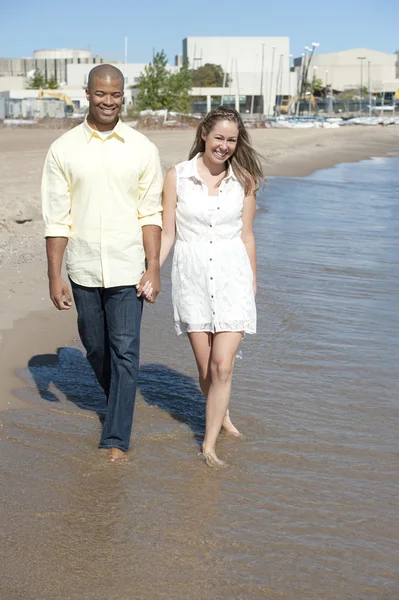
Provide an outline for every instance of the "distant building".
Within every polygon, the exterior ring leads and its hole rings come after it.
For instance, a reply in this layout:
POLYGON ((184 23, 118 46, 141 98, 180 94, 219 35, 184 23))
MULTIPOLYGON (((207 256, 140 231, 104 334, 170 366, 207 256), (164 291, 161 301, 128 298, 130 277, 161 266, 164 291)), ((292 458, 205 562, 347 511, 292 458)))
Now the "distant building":
MULTIPOLYGON (((323 54, 316 52, 313 56, 308 75, 308 80, 312 79, 314 75, 337 91, 354 88, 369 87, 369 78, 371 91, 378 91, 389 88, 399 87, 399 80, 395 83, 397 72, 395 64, 398 58, 396 54, 390 54, 364 48, 357 48, 339 52, 323 54)), ((301 75, 303 56, 293 60, 298 81, 301 75)))
POLYGON ((58 84, 64 83, 68 84, 67 66, 73 64, 97 64, 105 61, 98 56, 92 56, 91 50, 56 49, 54 50, 35 50, 32 57, 18 58, 0 58, 0 77, 20 77, 27 78, 31 76, 36 69, 40 70, 46 79, 54 78, 58 84))
POLYGON ((190 68, 195 70, 208 63, 220 65, 228 75, 230 82, 223 87, 215 88, 200 87, 192 89, 192 96, 206 97, 206 111, 223 101, 224 105, 229 105, 244 113, 260 113, 273 114, 276 103, 283 97, 287 97, 295 94, 296 86, 295 74, 291 71, 289 42, 289 37, 188 37, 183 40, 183 60, 188 63, 190 68))

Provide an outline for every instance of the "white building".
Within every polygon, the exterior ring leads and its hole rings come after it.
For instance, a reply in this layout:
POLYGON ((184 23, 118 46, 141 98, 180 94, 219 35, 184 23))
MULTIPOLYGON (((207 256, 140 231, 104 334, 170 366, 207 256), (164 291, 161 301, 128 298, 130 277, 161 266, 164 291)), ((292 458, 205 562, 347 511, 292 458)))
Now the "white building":
MULTIPOLYGON (((308 75, 309 81, 315 75, 335 90, 340 91, 347 89, 364 87, 369 88, 369 79, 372 92, 381 90, 394 91, 399 85, 399 79, 395 83, 397 54, 389 54, 365 48, 357 48, 340 52, 323 54, 315 53, 312 59, 308 75)), ((294 63, 298 79, 300 76, 303 57, 295 59, 294 63)))
POLYGON ((92 56, 91 50, 59 49, 49 50, 35 50, 32 57, 14 58, 4 58, 0 57, 0 78, 5 77, 22 77, 27 78, 31 76, 35 70, 39 69, 46 79, 54 78, 59 83, 68 83, 67 78, 67 66, 70 64, 99 64, 105 60, 98 56, 92 56))
MULTIPOLYGON (((96 65, 90 64, 67 64, 67 75, 68 87, 81 87, 85 88, 87 85, 89 72, 96 65)), ((120 70, 121 70, 125 78, 125 88, 127 88, 138 83, 140 75, 144 70, 148 63, 133 63, 111 62, 106 64, 111 64, 120 70)), ((167 65, 170 72, 174 72, 179 71, 179 67, 167 65)))
POLYGON ((56 59, 61 60, 66 60, 72 63, 92 62, 93 58, 90 49, 85 50, 67 49, 34 50, 33 57, 36 60, 52 60, 56 59))
POLYGON ((289 37, 188 37, 183 40, 183 60, 188 61, 189 67, 195 70, 208 63, 220 65, 232 81, 227 86, 218 88, 209 88, 199 87, 192 90, 192 96, 206 97, 206 106, 207 110, 221 101, 226 105, 231 105, 241 112, 259 112, 272 114, 276 101, 276 97, 293 95, 296 90, 296 78, 295 73, 291 72, 291 57, 289 47, 289 37))

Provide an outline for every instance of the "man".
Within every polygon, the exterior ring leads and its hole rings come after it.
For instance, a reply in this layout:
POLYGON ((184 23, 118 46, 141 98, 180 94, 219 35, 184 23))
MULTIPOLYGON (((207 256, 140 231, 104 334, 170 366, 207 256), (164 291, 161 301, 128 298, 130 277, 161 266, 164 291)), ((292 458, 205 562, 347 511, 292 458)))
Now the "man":
POLYGON ((72 307, 69 288, 61 275, 63 256, 66 248, 66 265, 78 315, 78 330, 89 361, 106 396, 106 412, 99 447, 106 449, 110 460, 123 460, 129 446, 138 374, 141 317, 143 297, 153 303, 160 289, 159 257, 161 233, 161 206, 162 174, 157 149, 147 138, 121 122, 119 117, 124 95, 124 79, 121 71, 110 65, 98 65, 90 71, 86 95, 89 102, 89 113, 86 121, 63 135, 51 145, 45 162, 42 184, 42 195, 50 294, 51 299, 58 310, 68 310, 72 307))

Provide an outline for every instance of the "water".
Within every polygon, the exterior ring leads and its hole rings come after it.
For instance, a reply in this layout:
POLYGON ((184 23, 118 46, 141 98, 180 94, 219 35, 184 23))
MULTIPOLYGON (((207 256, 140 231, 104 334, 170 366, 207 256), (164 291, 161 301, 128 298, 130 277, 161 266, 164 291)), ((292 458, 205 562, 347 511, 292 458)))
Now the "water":
POLYGON ((33 357, 21 374, 27 384, 16 393, 35 403, 39 410, 5 412, 1 437, 3 518, 1 536, 1 600, 27 599, 182 600, 395 600, 399 599, 398 514, 398 466, 399 246, 398 158, 344 165, 301 179, 271 179, 265 196, 260 197, 257 219, 259 335, 246 338, 242 345, 243 360, 237 361, 232 404, 232 418, 248 438, 240 443, 221 436, 218 453, 232 465, 224 471, 210 472, 197 457, 204 421, 204 404, 195 382, 196 370, 187 340, 174 338, 167 270, 158 304, 147 309, 143 327, 142 366, 130 462, 122 465, 107 464, 97 449, 101 395, 77 344, 54 355, 33 357))

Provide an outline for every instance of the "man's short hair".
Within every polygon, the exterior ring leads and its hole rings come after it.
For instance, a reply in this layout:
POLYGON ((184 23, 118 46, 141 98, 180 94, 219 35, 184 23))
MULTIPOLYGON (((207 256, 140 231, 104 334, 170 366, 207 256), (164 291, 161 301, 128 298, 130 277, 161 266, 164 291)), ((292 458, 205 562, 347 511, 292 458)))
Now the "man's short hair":
POLYGON ((103 78, 118 79, 121 83, 123 90, 124 84, 124 76, 122 72, 117 68, 112 65, 108 64, 101 64, 94 67, 89 73, 87 87, 89 91, 93 85, 95 79, 99 78, 103 78))

